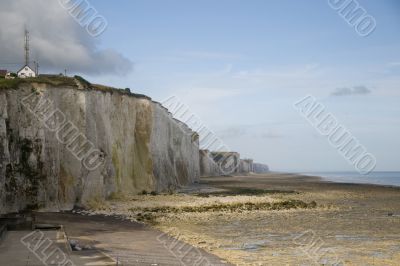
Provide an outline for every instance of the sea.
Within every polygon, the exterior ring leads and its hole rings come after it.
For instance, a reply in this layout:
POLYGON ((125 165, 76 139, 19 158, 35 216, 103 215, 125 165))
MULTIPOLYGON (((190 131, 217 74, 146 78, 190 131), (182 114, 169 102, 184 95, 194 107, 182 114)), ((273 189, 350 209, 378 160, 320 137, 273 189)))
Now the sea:
POLYGON ((304 175, 317 176, 322 178, 327 181, 345 183, 359 183, 364 184, 362 183, 372 184, 392 186, 400 186, 400 171, 374 171, 366 175, 361 174, 357 172, 348 172, 342 171, 344 172, 310 172, 300 173, 304 175))

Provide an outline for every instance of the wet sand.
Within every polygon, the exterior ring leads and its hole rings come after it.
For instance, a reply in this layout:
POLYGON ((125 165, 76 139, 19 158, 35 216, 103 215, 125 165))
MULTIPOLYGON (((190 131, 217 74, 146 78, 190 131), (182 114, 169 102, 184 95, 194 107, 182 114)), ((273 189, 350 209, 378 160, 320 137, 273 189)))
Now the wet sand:
POLYGON ((115 213, 147 223, 180 239, 193 245, 204 249, 236 265, 333 265, 400 265, 400 188, 371 185, 348 184, 327 182, 315 177, 271 173, 262 175, 202 178, 201 184, 183 191, 186 193, 170 195, 153 195, 134 196, 109 202, 95 212, 106 214, 115 213), (268 209, 262 205, 251 205, 250 202, 259 204, 269 202, 268 209), (256 210, 247 206, 263 206, 256 210), (278 208, 270 207, 283 202, 278 208), (295 201, 305 204, 290 204, 295 201))

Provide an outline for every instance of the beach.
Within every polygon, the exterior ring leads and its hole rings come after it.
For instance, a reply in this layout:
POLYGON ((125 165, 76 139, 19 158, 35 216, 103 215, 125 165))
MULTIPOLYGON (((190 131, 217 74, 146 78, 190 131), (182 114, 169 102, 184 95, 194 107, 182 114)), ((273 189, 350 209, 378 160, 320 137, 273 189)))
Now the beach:
POLYGON ((90 213, 105 214, 118 214, 133 220, 140 221, 168 233, 183 241, 210 252, 235 265, 397 265, 400 260, 400 187, 327 182, 318 177, 276 173, 259 175, 215 177, 202 178, 200 184, 184 189, 179 193, 160 195, 140 195, 115 199, 108 201, 100 206, 94 206, 90 213))

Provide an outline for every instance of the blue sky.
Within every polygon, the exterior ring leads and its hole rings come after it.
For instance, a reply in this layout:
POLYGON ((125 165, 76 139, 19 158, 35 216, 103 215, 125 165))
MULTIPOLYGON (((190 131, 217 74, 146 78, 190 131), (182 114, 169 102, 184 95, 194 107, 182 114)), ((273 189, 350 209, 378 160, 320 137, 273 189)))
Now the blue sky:
POLYGON ((93 77, 93 80, 121 87, 129 87, 136 91, 147 94, 160 101, 172 95, 176 95, 232 148, 245 156, 270 164, 272 169, 296 171, 353 170, 351 165, 292 108, 293 102, 308 94, 314 95, 344 124, 377 159, 377 170, 400 170, 400 106, 400 3, 396 1, 358 1, 377 22, 376 30, 367 37, 361 37, 325 1, 224 1, 119 1, 117 5, 110 5, 108 1, 96 1, 96 7, 108 19, 109 27, 102 37, 102 46, 115 48, 134 62, 134 71, 126 77, 93 77), (331 96, 332 92, 339 88, 350 88, 363 85, 371 92, 365 95, 331 96))
MULTIPOLYGON (((377 22, 376 30, 366 37, 362 37, 328 4, 328 0, 317 1, 309 0, 251 0, 188 1, 168 0, 129 0, 111 1, 89 1, 108 21, 108 29, 94 41, 84 39, 88 42, 94 42, 98 50, 113 49, 133 63, 133 70, 121 76, 112 72, 99 75, 82 72, 90 81, 122 88, 130 87, 132 91, 146 94, 159 101, 173 95, 178 96, 210 128, 232 149, 247 157, 269 164, 273 170, 293 171, 355 170, 293 107, 293 103, 308 94, 313 95, 328 108, 377 159, 377 170, 400 170, 400 15, 400 2, 396 0, 357 0, 360 4, 377 22), (358 86, 364 86, 369 93, 338 96, 332 96, 333 92, 341 88, 353 88, 358 86)), ((63 34, 63 28, 55 22, 52 27, 59 27, 55 34, 63 34)))

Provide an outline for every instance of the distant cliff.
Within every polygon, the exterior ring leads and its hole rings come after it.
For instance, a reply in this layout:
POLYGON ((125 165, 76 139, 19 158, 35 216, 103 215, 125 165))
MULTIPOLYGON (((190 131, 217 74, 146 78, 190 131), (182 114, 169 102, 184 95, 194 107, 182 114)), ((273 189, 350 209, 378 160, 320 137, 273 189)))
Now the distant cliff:
POLYGON ((242 173, 248 173, 253 172, 253 160, 251 159, 241 159, 240 162, 239 172, 242 173))
POLYGON ((270 171, 269 166, 264 164, 257 163, 253 163, 253 172, 256 173, 266 173, 270 171))
POLYGON ((0 213, 22 210, 26 208, 40 208, 50 210, 70 209, 75 205, 85 204, 94 200, 100 200, 122 194, 139 193, 143 191, 166 191, 198 181, 200 174, 198 136, 183 124, 173 119, 166 109, 146 96, 133 94, 126 91, 93 85, 81 79, 47 77, 23 81, 15 80, 0 83, 0 213))
POLYGON ((200 150, 200 176, 216 176, 229 175, 255 173, 265 173, 269 171, 269 169, 267 165, 256 163, 254 163, 252 159, 240 159, 240 154, 236 152, 211 152, 207 150, 200 150))

